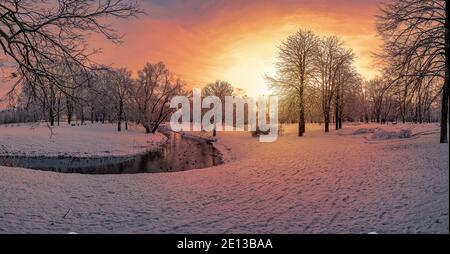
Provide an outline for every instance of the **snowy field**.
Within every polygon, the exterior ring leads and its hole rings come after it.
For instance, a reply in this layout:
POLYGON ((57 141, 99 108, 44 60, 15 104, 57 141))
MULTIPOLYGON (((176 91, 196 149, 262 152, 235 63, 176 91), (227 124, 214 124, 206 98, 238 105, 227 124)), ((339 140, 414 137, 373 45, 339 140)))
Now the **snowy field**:
MULTIPOLYGON (((80 233, 370 233, 449 233, 449 144, 439 144, 439 128, 437 124, 383 126, 374 124, 364 125, 345 125, 342 130, 323 133, 322 126, 308 124, 305 138, 297 138, 294 125, 284 127, 284 134, 274 143, 260 143, 248 133, 219 133, 218 145, 229 161, 217 167, 172 173, 120 175, 88 175, 55 173, 16 168, 0 167, 0 233, 66 233, 72 231, 80 233), (401 129, 409 129, 412 133, 406 135, 401 129)), ((25 137, 14 136, 15 130, 0 131, 1 143, 7 137, 7 144, 14 144, 18 137, 24 145, 28 140, 36 138, 32 132, 21 131, 25 137)), ((74 144, 69 152, 82 153, 86 150, 76 132, 72 135, 74 144)), ((126 152, 129 146, 134 147, 136 140, 117 148, 88 148, 98 153, 104 150, 122 150, 126 152)), ((48 141, 50 153, 57 153, 60 148, 48 141)), ((101 134, 93 130, 91 143, 101 134)), ((107 142, 121 142, 119 136, 107 142)))
POLYGON ((50 128, 44 123, 39 124, 18 124, 0 125, 0 155, 41 156, 69 156, 84 157, 127 156, 141 153, 158 148, 166 139, 164 135, 160 134, 156 134, 152 135, 146 134, 143 128, 136 126, 130 126, 130 130, 120 132, 116 131, 117 125, 113 124, 94 124, 88 123, 83 126, 71 126, 64 124, 50 128))

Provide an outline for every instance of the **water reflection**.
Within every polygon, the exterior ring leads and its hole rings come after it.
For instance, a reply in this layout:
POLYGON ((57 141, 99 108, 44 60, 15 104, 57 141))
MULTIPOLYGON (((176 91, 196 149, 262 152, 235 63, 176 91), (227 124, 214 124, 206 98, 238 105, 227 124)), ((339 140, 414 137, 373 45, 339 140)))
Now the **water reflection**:
POLYGON ((122 157, 98 158, 81 158, 59 157, 36 157, 14 156, 4 156, 0 157, 0 165, 18 167, 69 173, 98 174, 117 174, 140 173, 152 173, 182 171, 192 169, 209 167, 217 165, 222 163, 220 154, 214 147, 203 140, 184 136, 178 133, 167 132, 168 142, 159 150, 130 158, 122 157))

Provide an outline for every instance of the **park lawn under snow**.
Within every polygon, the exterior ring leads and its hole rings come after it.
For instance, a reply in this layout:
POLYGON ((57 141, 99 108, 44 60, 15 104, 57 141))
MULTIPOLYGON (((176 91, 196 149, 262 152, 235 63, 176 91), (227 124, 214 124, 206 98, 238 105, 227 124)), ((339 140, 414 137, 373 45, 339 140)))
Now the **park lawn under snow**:
POLYGON ((37 156, 100 157, 105 157, 128 156, 156 149, 165 142, 166 138, 161 134, 146 134, 144 129, 137 126, 131 126, 129 130, 118 132, 115 124, 94 124, 88 123, 82 126, 72 126, 65 124, 59 126, 49 127, 46 123, 34 124, 18 124, 0 125, 0 155, 37 156))
POLYGON ((0 233, 66 233, 72 231, 80 233, 353 233, 449 233, 449 144, 439 144, 439 128, 437 124, 384 126, 371 124, 366 125, 345 125, 342 130, 323 133, 322 126, 308 124, 306 136, 300 138, 295 135, 296 125, 284 126, 284 134, 274 143, 261 143, 247 132, 218 133, 218 146, 230 160, 226 163, 216 167, 171 173, 120 175, 89 175, 56 173, 17 168, 0 167, 0 233), (388 139, 372 138, 373 133, 357 134, 356 129, 378 127, 392 132, 407 128, 412 130, 412 138, 396 138, 394 134, 388 139))

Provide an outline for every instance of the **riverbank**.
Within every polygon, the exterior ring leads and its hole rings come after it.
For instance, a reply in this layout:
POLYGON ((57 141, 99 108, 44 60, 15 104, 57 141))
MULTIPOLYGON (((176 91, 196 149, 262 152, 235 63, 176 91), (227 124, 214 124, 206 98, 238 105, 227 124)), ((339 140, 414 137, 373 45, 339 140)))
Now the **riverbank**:
POLYGON ((52 157, 126 157, 156 150, 166 142, 167 138, 163 135, 159 133, 151 134, 146 134, 142 127, 130 124, 130 129, 118 132, 114 124, 87 123, 82 126, 77 125, 73 126, 63 123, 59 126, 55 126, 50 128, 44 123, 34 123, 30 124, 6 124, 0 125, 0 156, 22 156, 37 157, 41 156, 52 157))
POLYGON ((230 148, 236 156, 234 160, 216 167, 161 174, 86 175, 78 174, 65 174, 17 168, 0 167, 0 233, 234 233, 440 233, 449 234, 449 169, 448 144, 439 144, 439 127, 435 124, 413 125, 395 125, 361 124, 357 125, 344 125, 344 129, 323 134, 323 125, 308 125, 304 137, 297 137, 295 125, 284 126, 284 134, 275 142, 263 144, 246 132, 219 132, 217 143, 230 148), (401 138, 388 134, 389 139, 381 139, 370 131, 376 127, 391 132, 412 129, 411 138, 401 138))
POLYGON ((197 140, 209 143, 210 144, 217 150, 220 155, 220 158, 223 163, 226 163, 236 159, 236 156, 231 148, 226 145, 222 142, 217 142, 219 138, 212 136, 212 132, 200 131, 172 131, 169 124, 167 123, 166 123, 161 125, 161 127, 163 131, 174 132, 179 134, 186 138, 197 140))
MULTIPOLYGON (((222 163, 221 154, 206 139, 174 132, 167 128, 160 128, 156 134, 142 134, 145 130, 134 126, 130 129, 119 132, 111 132, 113 125, 95 125, 60 127, 47 130, 52 135, 41 144, 35 141, 43 136, 33 137, 35 143, 29 144, 34 148, 39 147, 38 144, 44 147, 36 156, 36 151, 28 149, 24 155, 12 154, 8 149, 4 149, 5 155, 0 154, 0 165, 66 173, 97 174, 123 174, 146 173, 159 173, 172 172, 209 167, 222 163), (88 149, 81 154, 77 143, 71 150, 67 149, 68 143, 58 143, 62 142, 72 142, 66 138, 71 132, 81 137, 78 142, 85 142, 85 146, 91 146, 100 142, 107 137, 107 140, 121 138, 120 142, 116 142, 112 144, 121 146, 108 150, 105 155, 104 146, 95 146, 96 150, 88 149), (57 146, 65 152, 44 154, 50 141, 53 146, 57 146), (136 147, 136 137, 146 142, 136 147), (129 151, 123 150, 133 144, 129 151), (123 139, 121 135, 125 135, 129 139, 123 139), (86 143, 86 136, 91 138, 86 143)), ((13 133, 16 137, 20 135, 21 139, 11 147, 21 146, 25 140, 31 139, 26 135, 34 135, 38 126, 31 132, 23 132, 24 126, 10 126, 9 128, 19 127, 17 133, 13 133)))

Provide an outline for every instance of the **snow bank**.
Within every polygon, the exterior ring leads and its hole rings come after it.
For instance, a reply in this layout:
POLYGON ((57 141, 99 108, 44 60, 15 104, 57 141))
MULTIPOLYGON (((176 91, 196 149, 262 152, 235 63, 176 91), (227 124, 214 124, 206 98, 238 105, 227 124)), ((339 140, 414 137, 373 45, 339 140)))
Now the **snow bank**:
MULTIPOLYGON (((207 142, 213 145, 215 149, 219 151, 221 158, 223 162, 229 162, 235 159, 237 157, 234 153, 231 148, 225 145, 221 142, 218 142, 219 138, 219 134, 222 137, 221 132, 217 132, 217 136, 212 136, 212 132, 200 131, 195 131, 197 132, 192 131, 188 132, 184 131, 181 131, 177 133, 180 133, 185 138, 189 138, 202 140, 207 142)), ((166 126, 165 126, 165 128, 170 128, 166 126)))
POLYGON ((388 131, 381 129, 379 129, 372 134, 371 139, 378 140, 396 139, 399 138, 408 138, 412 137, 412 131, 409 129, 402 129, 399 131, 388 131))
POLYGON ((119 133, 116 129, 116 125, 110 124, 88 124, 81 126, 70 126, 66 124, 49 128, 45 124, 35 125, 24 124, 18 125, 0 125, 0 155, 34 156, 32 157, 43 156, 86 157, 111 157, 128 156, 143 153, 147 151, 154 150, 161 146, 166 140, 165 136, 161 134, 146 134, 144 130, 137 126, 130 126, 130 130, 123 130, 119 133))
POLYGON ((412 137, 412 130, 408 129, 401 129, 398 136, 400 138, 408 138, 412 137))
POLYGON ((358 135, 372 133, 373 133, 380 129, 378 128, 360 128, 356 130, 351 134, 355 135, 358 135))
POLYGON ((402 128, 398 130, 394 127, 384 127, 386 128, 376 127, 370 128, 364 127, 366 128, 359 128, 355 130, 351 133, 352 135, 371 134, 371 139, 378 140, 384 140, 402 138, 408 138, 412 137, 412 130, 409 128, 402 128))
MULTIPOLYGON (((65 233, 69 232, 86 233, 365 233, 449 233, 449 144, 439 144, 438 125, 408 126, 415 132, 427 130, 428 135, 416 135, 414 139, 383 141, 368 144, 360 135, 338 135, 338 133, 353 132, 353 128, 344 126, 340 131, 323 132, 323 125, 307 125, 305 137, 297 137, 295 124, 285 127, 285 134, 272 143, 261 143, 247 132, 218 132, 217 143, 231 149, 236 156, 234 160, 216 167, 164 174, 95 175, 64 174, 16 168, 0 167, 0 233, 65 233)), ((374 128, 380 125, 365 125, 366 128, 374 128)))

